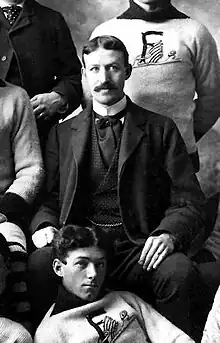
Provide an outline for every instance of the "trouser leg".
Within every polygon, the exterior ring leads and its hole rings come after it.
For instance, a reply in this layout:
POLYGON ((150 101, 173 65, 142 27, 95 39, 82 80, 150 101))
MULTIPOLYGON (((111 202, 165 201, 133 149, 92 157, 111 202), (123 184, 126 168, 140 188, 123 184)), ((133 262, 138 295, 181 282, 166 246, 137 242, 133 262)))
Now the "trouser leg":
POLYGON ((28 287, 31 304, 34 320, 35 325, 38 325, 52 304, 55 300, 60 279, 54 274, 52 267, 52 247, 44 247, 35 251, 29 256, 28 269, 28 287))
POLYGON ((155 271, 151 272, 149 283, 155 297, 155 307, 159 312, 189 335, 192 335, 192 316, 192 303, 198 291, 199 279, 195 269, 191 261, 183 254, 176 253, 167 257, 155 271))
POLYGON ((118 288, 134 292, 141 297, 147 302, 151 303, 159 312, 177 326, 190 335, 191 333, 191 302, 193 297, 196 296, 196 290, 198 283, 198 275, 192 262, 183 254, 179 253, 175 253, 167 257, 160 265, 157 269, 151 272, 144 271, 141 266, 137 262, 141 252, 136 251, 136 257, 133 255, 133 265, 130 265, 129 268, 118 268, 117 271, 120 270, 120 273, 112 273, 111 286, 115 288, 118 288))
POLYGON ((203 331, 209 312, 211 309, 216 292, 220 284, 220 260, 214 262, 202 263, 194 263, 195 267, 197 270, 200 278, 201 286, 198 293, 194 303, 193 314, 193 321, 194 325, 193 326, 194 332, 197 332, 198 341, 200 341, 202 336, 203 331))

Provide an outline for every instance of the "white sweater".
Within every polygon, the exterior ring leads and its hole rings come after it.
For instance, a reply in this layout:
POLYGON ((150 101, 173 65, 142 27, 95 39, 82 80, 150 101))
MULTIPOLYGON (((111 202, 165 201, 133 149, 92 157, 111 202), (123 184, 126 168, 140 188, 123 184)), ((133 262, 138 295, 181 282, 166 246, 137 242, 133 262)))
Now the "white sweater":
POLYGON ((214 302, 211 310, 209 313, 205 326, 201 343, 219 343, 220 341, 220 286, 215 296, 214 302))
POLYGON ((25 90, 19 87, 8 84, 4 87, 0 87, 0 173, 0 195, 4 195, 4 193, 8 192, 16 194, 22 198, 28 203, 32 203, 43 181, 43 164, 40 147, 36 124, 29 98, 25 90))
POLYGON ((133 69, 131 77, 126 81, 125 92, 134 102, 143 107, 158 113, 171 117, 176 123, 185 141, 189 153, 194 153, 196 149, 193 125, 194 125, 194 117, 198 123, 201 132, 205 132, 209 130, 219 116, 220 112, 220 65, 215 42, 213 38, 206 28, 201 24, 191 19, 172 19, 161 22, 153 22, 136 19, 118 19, 114 18, 100 25, 93 31, 91 38, 101 35, 112 35, 122 40, 127 48, 133 69), (199 99, 194 101, 195 91, 199 99), (143 41, 148 46, 145 52, 143 41), (149 31, 156 31, 158 34, 153 34, 149 31))
POLYGON ((97 330, 101 330, 101 334, 107 339, 106 342, 125 343, 192 343, 194 341, 184 333, 142 300, 133 294, 126 292, 111 292, 100 300, 74 309, 69 310, 50 316, 53 310, 54 304, 50 309, 44 318, 37 330, 34 339, 34 343, 92 343, 105 342, 100 337, 97 330), (95 323, 96 328, 89 323, 95 323), (90 313, 90 320, 87 319, 90 313))
POLYGON ((33 341, 30 334, 22 325, 3 317, 0 317, 0 342, 3 343, 32 343, 33 341))

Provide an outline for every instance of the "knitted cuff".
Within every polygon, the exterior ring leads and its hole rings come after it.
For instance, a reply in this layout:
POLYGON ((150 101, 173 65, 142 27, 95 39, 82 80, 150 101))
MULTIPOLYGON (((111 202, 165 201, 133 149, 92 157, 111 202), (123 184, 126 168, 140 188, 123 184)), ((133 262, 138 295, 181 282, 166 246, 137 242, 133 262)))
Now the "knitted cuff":
POLYGON ((3 194, 5 195, 0 199, 0 213, 4 214, 7 218, 8 221, 17 224, 17 225, 22 227, 26 221, 28 217, 29 210, 29 206, 23 198, 18 195, 17 194, 8 192, 8 193, 3 194))

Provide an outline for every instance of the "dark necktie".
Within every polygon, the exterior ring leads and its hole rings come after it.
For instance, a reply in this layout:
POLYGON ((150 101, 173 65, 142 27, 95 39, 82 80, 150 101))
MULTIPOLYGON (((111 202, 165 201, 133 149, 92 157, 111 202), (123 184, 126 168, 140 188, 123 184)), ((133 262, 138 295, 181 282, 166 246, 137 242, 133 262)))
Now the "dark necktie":
POLYGON ((11 5, 13 6, 6 6, 2 8, 3 12, 4 12, 7 19, 11 26, 15 22, 19 15, 22 9, 21 7, 16 5, 11 5))
POLYGON ((122 128, 122 123, 120 119, 124 117, 125 113, 126 112, 122 111, 113 116, 107 116, 103 117, 99 115, 95 114, 95 119, 98 136, 99 144, 102 155, 102 156, 107 167, 110 165, 121 134, 122 128))

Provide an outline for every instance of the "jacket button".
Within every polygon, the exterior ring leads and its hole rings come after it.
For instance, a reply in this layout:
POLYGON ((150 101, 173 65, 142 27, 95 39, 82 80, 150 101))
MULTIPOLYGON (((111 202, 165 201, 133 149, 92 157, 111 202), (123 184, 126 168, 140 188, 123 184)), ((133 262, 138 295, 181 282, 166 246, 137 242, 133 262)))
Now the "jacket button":
POLYGON ((7 57, 6 56, 2 56, 1 59, 1 61, 4 61, 2 62, 6 61, 7 57))

